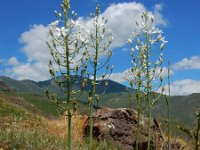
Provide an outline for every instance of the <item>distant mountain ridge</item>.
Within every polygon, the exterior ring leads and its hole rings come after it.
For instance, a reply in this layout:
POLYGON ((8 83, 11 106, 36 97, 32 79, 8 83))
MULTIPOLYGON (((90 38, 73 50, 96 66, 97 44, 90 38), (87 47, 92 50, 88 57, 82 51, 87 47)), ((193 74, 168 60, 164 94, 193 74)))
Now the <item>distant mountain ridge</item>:
MULTIPOLYGON (((54 92, 60 97, 65 97, 64 93, 62 93, 57 85, 54 80, 55 79, 51 79, 44 81, 40 81, 38 82, 30 80, 16 80, 8 77, 2 76, 0 76, 0 81, 8 88, 16 91, 22 93, 28 93, 38 95, 44 95, 44 93, 46 90, 54 92)), ((127 87, 121 84, 111 80, 106 80, 103 82, 108 82, 108 86, 106 92, 104 93, 114 93, 125 92, 127 87)), ((79 81, 79 83, 74 85, 71 85, 75 88, 81 89, 82 81, 84 79, 76 76, 72 76, 72 78, 77 78, 79 81)), ((97 85, 97 93, 101 93, 104 92, 105 88, 106 88, 104 84, 104 83, 101 85, 97 85)), ((87 92, 90 88, 91 81, 89 78, 88 80, 88 84, 85 89, 87 92)))

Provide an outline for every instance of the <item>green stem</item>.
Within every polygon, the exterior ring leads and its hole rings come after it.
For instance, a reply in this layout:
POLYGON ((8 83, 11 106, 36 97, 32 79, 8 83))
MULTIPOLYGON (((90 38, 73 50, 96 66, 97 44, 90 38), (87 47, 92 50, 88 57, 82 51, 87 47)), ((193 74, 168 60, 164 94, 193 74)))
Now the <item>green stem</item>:
POLYGON ((71 108, 71 103, 70 99, 71 95, 70 82, 70 70, 69 55, 68 40, 68 36, 66 36, 66 54, 67 58, 66 56, 67 60, 66 62, 67 68, 66 67, 67 71, 67 104, 68 120, 68 150, 71 150, 72 148, 72 116, 70 108, 71 108))
POLYGON ((68 149, 71 150, 72 148, 72 117, 70 109, 68 109, 68 149))
POLYGON ((170 150, 170 110, 169 106, 170 94, 170 62, 168 59, 168 93, 167 104, 168 118, 168 150, 170 150))
MULTIPOLYGON (((94 73, 93 71, 94 77, 92 83, 92 98, 90 102, 90 127, 89 142, 89 148, 87 149, 92 150, 92 146, 93 132, 93 128, 92 115, 93 109, 92 111, 93 107, 93 102, 95 98, 96 90, 96 83, 97 73, 97 69, 98 53, 99 48, 98 37, 98 27, 96 23, 96 34, 96 36, 95 34, 96 40, 95 52, 94 61, 94 73)), ((98 21, 98 16, 96 19, 96 22, 98 21)))
POLYGON ((90 126, 89 131, 89 146, 88 150, 92 150, 92 145, 93 131, 93 126, 92 128, 93 123, 92 119, 92 115, 93 109, 92 111, 92 106, 90 103, 90 109, 89 107, 90 111, 89 114, 90 112, 89 119, 89 128, 90 126))
POLYGON ((146 74, 147 84, 147 91, 146 95, 147 94, 148 110, 148 143, 147 150, 150 150, 150 146, 151 134, 151 101, 149 96, 150 92, 150 86, 149 67, 150 67, 149 64, 149 45, 148 47, 149 39, 147 32, 146 34, 146 44, 147 48, 146 53, 146 64, 147 70, 146 74))
POLYGON ((150 150, 150 146, 151 136, 151 106, 149 96, 148 97, 148 145, 147 150, 150 150))
POLYGON ((138 103, 137 118, 137 126, 136 141, 136 150, 139 150, 139 144, 140 130, 140 121, 141 107, 140 93, 140 89, 139 87, 137 94, 138 94, 137 99, 138 103))
MULTIPOLYGON (((66 94, 67 98, 66 97, 67 104, 66 102, 67 106, 66 107, 68 115, 68 150, 72 150, 72 116, 70 108, 71 108, 71 99, 70 101, 71 96, 70 81, 70 60, 69 56, 70 58, 69 49, 69 36, 68 34, 65 38, 65 47, 66 53, 65 51, 66 59, 66 72, 67 92, 66 94)), ((66 14, 64 11, 65 21, 64 19, 65 23, 65 27, 67 30, 68 26, 67 24, 68 20, 68 13, 69 9, 68 7, 70 2, 68 1, 66 1, 66 6, 67 6, 66 10, 66 14)))

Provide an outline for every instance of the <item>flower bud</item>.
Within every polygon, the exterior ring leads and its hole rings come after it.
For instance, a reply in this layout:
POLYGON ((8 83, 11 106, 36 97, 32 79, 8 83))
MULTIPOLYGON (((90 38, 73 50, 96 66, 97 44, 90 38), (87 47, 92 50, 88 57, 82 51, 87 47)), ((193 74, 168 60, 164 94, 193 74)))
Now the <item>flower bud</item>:
POLYGON ((84 80, 82 82, 82 87, 85 88, 87 84, 87 79, 85 77, 84 80))
POLYGON ((109 83, 106 81, 105 84, 106 88, 107 87, 109 83))
POLYGON ((108 51, 108 57, 111 57, 112 55, 112 51, 110 51, 112 50, 108 51))
POLYGON ((160 81, 162 82, 163 81, 163 77, 161 75, 160 77, 160 81))
POLYGON ((162 90, 162 94, 165 90, 165 87, 163 85, 162 90))
POLYGON ((104 72, 101 77, 104 78, 106 75, 104 72))

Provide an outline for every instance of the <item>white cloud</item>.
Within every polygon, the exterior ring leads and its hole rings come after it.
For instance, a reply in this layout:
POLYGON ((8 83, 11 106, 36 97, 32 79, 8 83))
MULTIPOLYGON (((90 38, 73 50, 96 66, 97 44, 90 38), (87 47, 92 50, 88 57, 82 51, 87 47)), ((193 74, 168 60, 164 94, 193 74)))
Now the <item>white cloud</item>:
POLYGON ((20 80, 23 79, 29 79, 37 81, 45 80, 50 78, 50 76, 48 70, 48 61, 50 60, 51 56, 50 56, 48 47, 46 45, 47 36, 48 26, 40 25, 33 25, 29 30, 21 34, 20 41, 23 45, 22 50, 27 58, 27 62, 25 63, 21 63, 18 61, 16 57, 12 57, 8 60, 8 64, 13 66, 10 68, 5 69, 4 74, 9 76, 20 80))
POLYGON ((111 74, 110 79, 119 83, 122 83, 126 81, 125 77, 127 72, 129 71, 127 70, 124 71, 119 73, 115 73, 111 74))
MULTIPOLYGON (((108 24, 116 36, 116 38, 113 44, 113 47, 120 47, 126 44, 126 42, 131 33, 136 29, 136 25, 135 21, 141 20, 141 14, 146 11, 148 11, 143 4, 135 2, 129 2, 127 3, 123 3, 113 4, 108 7, 103 13, 103 17, 104 16, 109 19, 108 22, 108 24)), ((160 12, 162 9, 163 8, 158 9, 156 6, 153 12, 149 11, 149 13, 153 15, 155 19, 155 25, 166 25, 166 22, 160 12)))
POLYGON ((28 58, 29 63, 30 62, 35 61, 45 61, 49 60, 50 57, 49 50, 46 44, 47 39, 48 35, 47 35, 49 28, 48 26, 40 25, 33 25, 29 30, 21 34, 20 41, 24 46, 23 46, 22 50, 28 58))
POLYGON ((23 64, 16 66, 12 67, 11 69, 7 69, 5 70, 6 74, 8 74, 12 77, 20 80, 25 79, 29 79, 37 81, 45 80, 50 78, 48 70, 48 68, 47 64, 44 64, 40 62, 36 62, 38 63, 32 63, 34 64, 29 63, 23 64))
POLYGON ((164 4, 162 3, 160 4, 156 4, 154 7, 154 12, 153 10, 154 14, 153 12, 154 18, 155 20, 157 25, 159 25, 166 26, 167 24, 167 20, 164 18, 163 17, 161 13, 159 13, 163 10, 164 4))
MULTIPOLYGON (((128 69, 122 72, 116 73, 112 73, 110 76, 106 75, 105 78, 106 80, 108 78, 109 79, 119 83, 122 83, 126 81, 125 77, 128 72, 128 69)), ((103 78, 99 77, 98 80, 101 80, 103 78)))
POLYGON ((178 80, 171 83, 171 95, 188 95, 194 93, 200 93, 200 82, 199 80, 185 79, 183 80, 178 80))
MULTIPOLYGON (((127 40, 131 34, 137 27, 135 22, 141 20, 141 16, 143 12, 147 11, 153 16, 155 21, 155 25, 160 25, 164 26, 167 24, 166 20, 162 15, 160 11, 163 9, 163 5, 161 4, 156 4, 154 10, 152 11, 148 11, 142 3, 132 2, 125 2, 123 3, 111 4, 103 13, 102 11, 102 16, 104 16, 107 20, 108 18, 108 25, 114 34, 115 36, 115 38, 112 44, 112 47, 121 47, 125 45, 127 41, 127 40)), ((92 24, 90 19, 81 17, 80 16, 79 21, 84 23, 88 26, 90 27, 92 24)))
POLYGON ((196 69, 200 69, 200 56, 194 56, 190 58, 185 58, 183 59, 179 62, 175 63, 172 67, 172 69, 177 70, 181 70, 196 69))
POLYGON ((8 64, 11 65, 15 66, 20 65, 20 64, 17 59, 16 57, 11 57, 10 59, 9 57, 8 64))

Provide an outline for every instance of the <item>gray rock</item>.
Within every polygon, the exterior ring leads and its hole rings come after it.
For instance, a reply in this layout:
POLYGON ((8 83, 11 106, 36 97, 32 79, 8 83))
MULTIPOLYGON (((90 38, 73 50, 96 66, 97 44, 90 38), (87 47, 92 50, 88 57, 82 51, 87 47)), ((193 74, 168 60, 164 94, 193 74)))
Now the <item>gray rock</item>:
MULTIPOLYGON (((99 109, 95 115, 94 113, 93 122, 93 135, 96 140, 100 142, 106 140, 108 141, 117 147, 119 147, 124 150, 133 150, 136 146, 136 141, 137 119, 137 113, 135 110, 126 108, 113 109, 107 108, 102 108, 104 109, 99 109)), ((158 122, 152 118, 151 123, 151 138, 152 136, 151 145, 151 149, 155 150, 160 149, 161 145, 164 141, 164 139, 161 133, 162 133, 161 129, 158 122)), ((141 115, 142 125, 141 123, 140 142, 140 150, 145 150, 147 149, 148 137, 148 117, 141 115)), ((89 133, 89 117, 85 123, 84 132, 86 137, 89 133)))

